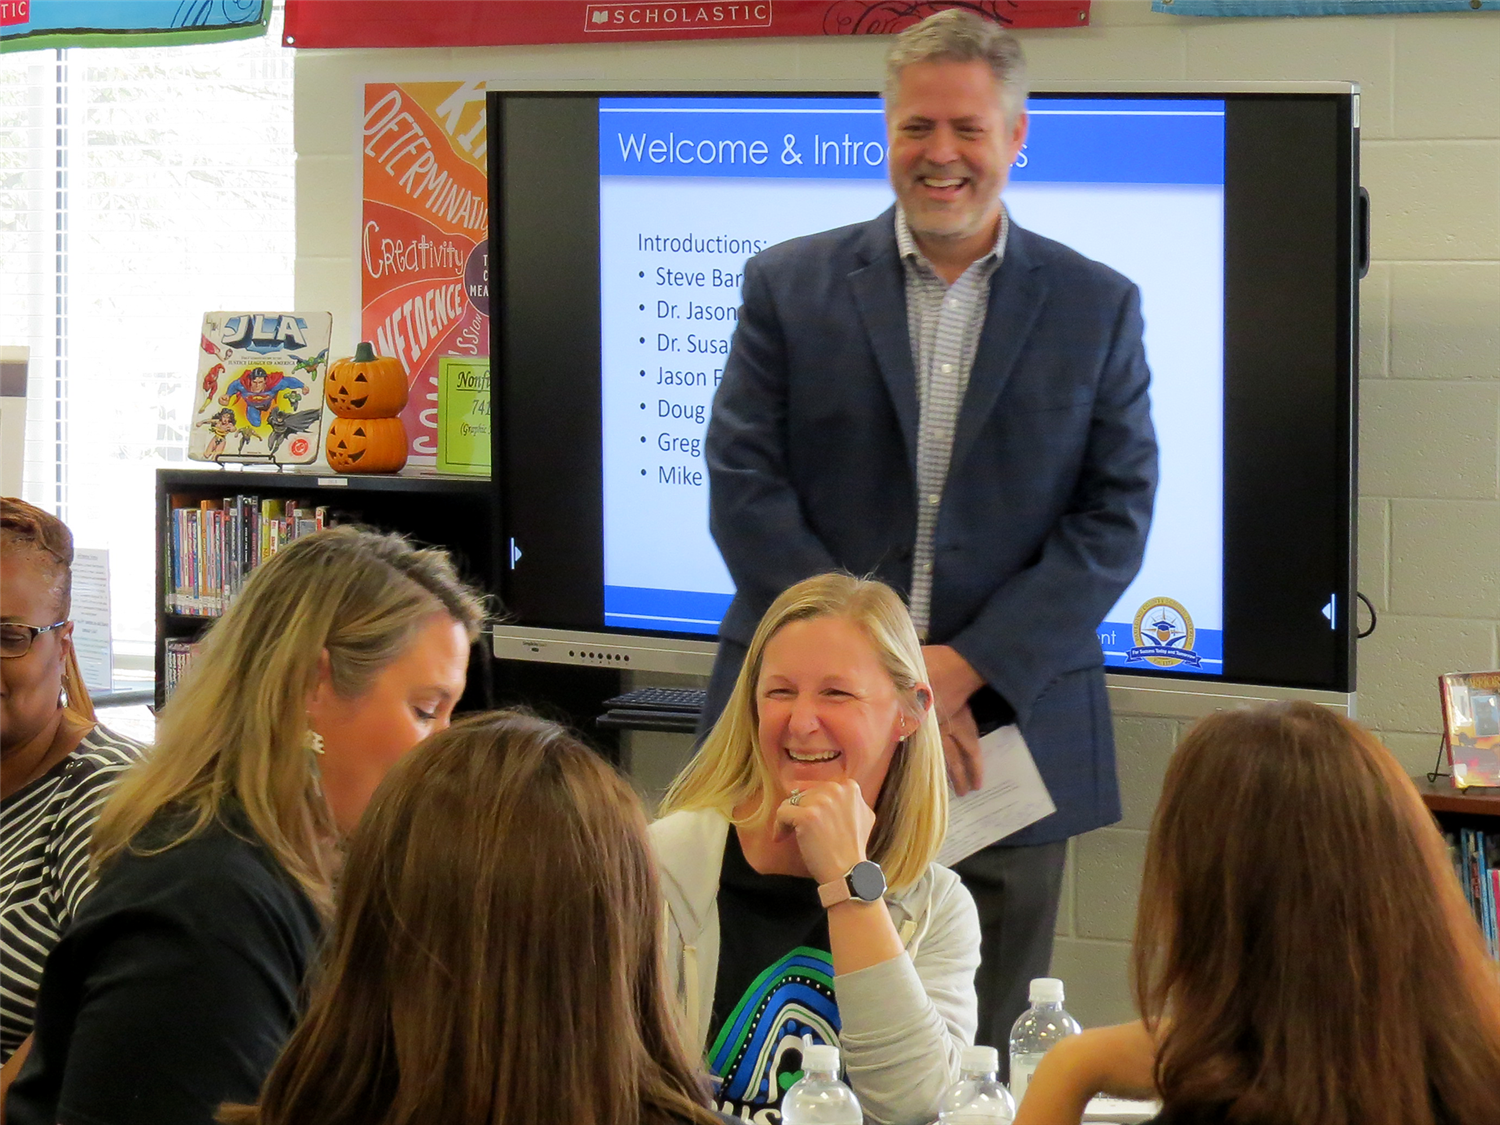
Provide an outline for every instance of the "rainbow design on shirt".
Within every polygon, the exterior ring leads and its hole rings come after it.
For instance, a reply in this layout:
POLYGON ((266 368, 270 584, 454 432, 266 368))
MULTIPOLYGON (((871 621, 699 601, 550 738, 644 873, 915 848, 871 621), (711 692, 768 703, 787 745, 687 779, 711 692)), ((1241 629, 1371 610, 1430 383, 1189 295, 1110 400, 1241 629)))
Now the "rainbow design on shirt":
POLYGON ((841 1023, 834 993, 831 954, 801 945, 766 968, 752 983, 725 1020, 708 1053, 706 1064, 709 1073, 721 1077, 718 1099, 722 1111, 734 1114, 743 1106, 762 1108, 779 1106, 783 1093, 802 1076, 803 1035, 809 1035, 812 1042, 838 1046, 841 1023))

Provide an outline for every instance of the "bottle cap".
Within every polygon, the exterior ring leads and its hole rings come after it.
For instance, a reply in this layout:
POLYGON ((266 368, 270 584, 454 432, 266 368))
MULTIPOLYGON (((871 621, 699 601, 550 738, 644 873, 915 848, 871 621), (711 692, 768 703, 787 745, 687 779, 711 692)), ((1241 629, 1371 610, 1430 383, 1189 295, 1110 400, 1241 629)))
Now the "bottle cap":
POLYGON ((1061 1004, 1064 1000, 1064 982, 1056 978, 1035 978, 1030 982, 1029 997, 1030 1003, 1052 1003, 1061 1004))
POLYGON ((999 1068, 999 1054, 997 1048, 981 1045, 967 1046, 962 1050, 960 1067, 963 1072, 969 1073, 974 1072, 988 1074, 997 1073, 999 1068))
POLYGON ((839 1048, 826 1044, 812 1044, 803 1048, 803 1071, 816 1071, 838 1073, 839 1067, 839 1048))

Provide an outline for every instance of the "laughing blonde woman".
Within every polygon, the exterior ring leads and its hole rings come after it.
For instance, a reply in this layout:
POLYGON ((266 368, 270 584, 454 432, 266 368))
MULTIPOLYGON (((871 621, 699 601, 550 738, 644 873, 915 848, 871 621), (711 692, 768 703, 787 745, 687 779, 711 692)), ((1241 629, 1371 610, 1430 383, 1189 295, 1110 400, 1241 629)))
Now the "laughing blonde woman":
POLYGON ((668 971, 681 1008, 685 1037, 719 1083, 719 1108, 740 1118, 775 1108, 800 1070, 803 1036, 839 1047, 850 1083, 870 1121, 930 1121, 975 1029, 979 926, 974 904, 955 874, 933 862, 946 830, 948 782, 918 638, 899 596, 881 583, 828 573, 797 584, 775 601, 759 625, 727 707, 693 762, 670 789, 652 833, 668 906, 668 971))

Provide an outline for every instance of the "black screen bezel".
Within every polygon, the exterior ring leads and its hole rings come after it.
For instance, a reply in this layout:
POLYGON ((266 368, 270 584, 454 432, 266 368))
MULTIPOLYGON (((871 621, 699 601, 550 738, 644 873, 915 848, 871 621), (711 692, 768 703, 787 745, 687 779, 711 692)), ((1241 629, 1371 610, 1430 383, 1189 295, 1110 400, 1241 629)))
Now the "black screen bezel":
MULTIPOLYGON (((1149 96, 1221 97, 1226 101, 1224 440, 1224 671, 1222 677, 1110 666, 1113 675, 1352 692, 1355 681, 1353 610, 1356 552, 1358 130, 1351 93, 1194 93, 1149 96), (1336 595, 1332 627, 1320 611, 1336 595)), ((513 624, 620 636, 708 637, 604 626, 597 109, 602 93, 489 93, 492 272, 498 313, 491 320, 497 418, 494 455, 505 539, 518 538, 531 565, 504 569, 498 583, 513 624)), ((1140 97, 1082 90, 1033 97, 1140 97)), ((662 91, 662 97, 707 95, 662 91)))

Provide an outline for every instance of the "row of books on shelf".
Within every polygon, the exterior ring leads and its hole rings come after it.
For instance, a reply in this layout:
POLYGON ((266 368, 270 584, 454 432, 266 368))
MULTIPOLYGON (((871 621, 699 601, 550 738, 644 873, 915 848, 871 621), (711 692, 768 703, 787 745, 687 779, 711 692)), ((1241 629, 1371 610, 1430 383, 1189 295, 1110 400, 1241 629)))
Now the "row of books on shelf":
POLYGON ((330 523, 327 506, 297 500, 242 494, 218 499, 189 501, 173 496, 170 541, 168 545, 168 589, 164 591, 168 612, 193 616, 219 616, 229 608, 252 570, 289 543, 330 523))
POLYGON ((1500 833, 1461 826, 1458 830, 1445 833, 1455 868, 1469 905, 1481 927, 1492 956, 1500 960, 1500 833))
POLYGON ((196 654, 200 646, 200 642, 195 640, 170 639, 165 642, 165 685, 164 698, 170 698, 196 654))

